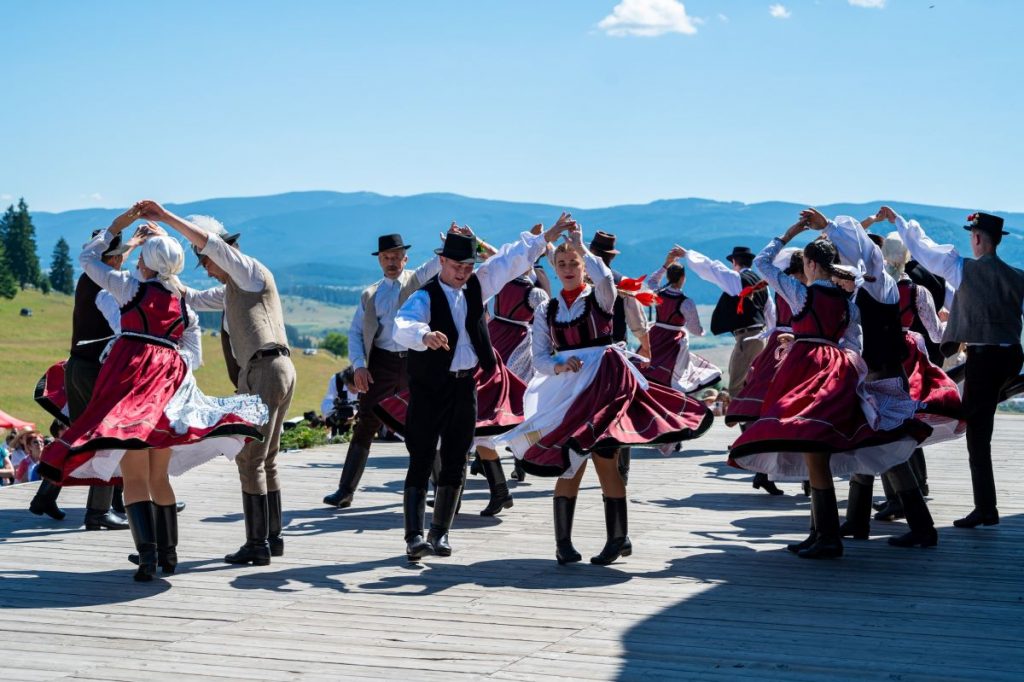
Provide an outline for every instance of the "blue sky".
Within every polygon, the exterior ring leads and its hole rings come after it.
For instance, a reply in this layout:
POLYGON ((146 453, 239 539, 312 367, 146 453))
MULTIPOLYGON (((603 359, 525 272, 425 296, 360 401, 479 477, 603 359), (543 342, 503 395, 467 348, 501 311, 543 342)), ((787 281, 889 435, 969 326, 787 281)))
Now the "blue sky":
POLYGON ((431 191, 589 207, 691 196, 747 201, 778 199, 812 203, 885 199, 1023 211, 1024 50, 1019 47, 1024 3, 1014 0, 791 0, 779 3, 754 0, 612 0, 201 2, 164 3, 0 0, 0 56, 7 96, 0 113, 4 158, 0 166, 0 202, 24 195, 35 210, 121 205, 146 196, 172 201, 314 189, 410 194, 431 191))

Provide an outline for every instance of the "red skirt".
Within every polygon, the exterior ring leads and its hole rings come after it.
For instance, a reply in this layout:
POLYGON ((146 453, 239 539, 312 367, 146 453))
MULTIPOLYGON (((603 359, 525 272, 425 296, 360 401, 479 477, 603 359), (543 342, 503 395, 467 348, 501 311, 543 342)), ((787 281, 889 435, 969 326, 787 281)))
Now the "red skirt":
POLYGON ((61 485, 87 485, 116 481, 120 457, 125 450, 170 448, 172 452, 172 473, 177 473, 219 454, 233 456, 247 440, 264 439, 257 426, 266 422, 268 409, 255 395, 213 399, 202 396, 177 349, 124 337, 115 342, 99 373, 89 405, 63 435, 44 450, 39 469, 43 476, 61 485), (202 447, 192 447, 214 437, 219 440, 202 447))
POLYGON ((749 370, 743 388, 731 399, 725 420, 727 425, 752 421, 759 417, 765 397, 771 387, 782 361, 783 347, 778 338, 784 333, 792 334, 791 330, 775 330, 769 335, 764 349, 756 357, 749 370))
POLYGON ((966 423, 963 419, 963 408, 959 391, 956 384, 944 371, 929 360, 922 338, 915 332, 906 332, 905 339, 908 353, 904 363, 904 369, 908 378, 910 396, 923 404, 918 417, 934 429, 932 436, 927 439, 925 445, 958 437, 966 431, 966 423))
POLYGON ((525 326, 511 323, 493 318, 488 321, 488 331, 492 345, 496 353, 504 363, 508 363, 512 354, 516 350, 526 337, 528 332, 525 326))
MULTIPOLYGON (((474 375, 477 389, 477 407, 476 436, 491 436, 506 432, 523 421, 523 401, 526 385, 517 377, 509 371, 499 357, 494 369, 488 373, 478 367, 474 375)), ((405 390, 383 400, 374 407, 375 413, 383 423, 398 434, 404 435, 406 418, 409 401, 409 389, 405 390)))

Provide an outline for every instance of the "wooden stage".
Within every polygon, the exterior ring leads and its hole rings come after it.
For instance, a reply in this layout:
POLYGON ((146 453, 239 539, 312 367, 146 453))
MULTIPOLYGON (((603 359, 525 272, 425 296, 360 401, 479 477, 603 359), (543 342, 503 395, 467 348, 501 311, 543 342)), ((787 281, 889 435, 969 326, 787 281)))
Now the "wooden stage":
MULTIPOLYGON (((950 526, 972 506, 964 441, 936 447, 928 453, 932 503, 941 539, 937 549, 889 548, 884 537, 904 529, 903 523, 875 523, 871 541, 847 541, 845 558, 829 562, 800 561, 782 546, 806 535, 808 504, 796 484, 781 484, 787 495, 773 498, 750 487, 750 476, 725 467, 723 450, 736 433, 719 424, 682 454, 667 459, 652 450, 634 450, 629 509, 634 555, 610 567, 555 564, 549 480, 533 478, 515 488, 515 507, 493 520, 477 516, 486 498, 486 482, 474 476, 452 535, 453 557, 426 559, 419 568, 405 563, 400 498, 406 458, 402 444, 376 444, 355 508, 327 509, 320 500, 336 483, 345 449, 341 446, 282 454, 287 555, 262 568, 228 566, 219 559, 244 541, 239 488, 233 464, 216 461, 177 480, 178 495, 189 504, 180 519, 179 574, 147 584, 133 583, 126 556, 131 549, 130 533, 81 531, 85 490, 65 490, 61 501, 69 517, 61 523, 26 512, 35 485, 0 489, 0 627, 4 648, 0 680, 287 680, 620 679, 939 680, 1024 679, 1024 478, 1020 474, 1024 419, 1001 415, 996 424, 995 461, 1002 525, 963 531, 950 526)), ((595 476, 589 472, 578 506, 574 543, 586 557, 600 550, 604 540, 603 511, 595 476)))

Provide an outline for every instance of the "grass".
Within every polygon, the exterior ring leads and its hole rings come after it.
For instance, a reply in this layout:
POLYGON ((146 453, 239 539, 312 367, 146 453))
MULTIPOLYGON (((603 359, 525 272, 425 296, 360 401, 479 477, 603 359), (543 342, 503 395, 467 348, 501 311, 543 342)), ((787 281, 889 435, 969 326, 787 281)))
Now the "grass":
MULTIPOLYGON (((37 406, 32 397, 36 382, 50 365, 67 357, 70 344, 73 301, 71 297, 54 293, 44 295, 36 291, 22 291, 12 300, 0 299, 0 408, 18 418, 34 422, 45 430, 51 420, 47 413, 37 406), (33 317, 20 317, 20 308, 32 308, 33 317)), ((329 378, 347 365, 347 361, 321 350, 315 356, 303 356, 299 350, 293 357, 298 379, 289 417, 298 416, 307 411, 318 410, 329 378)), ((235 391, 228 379, 219 339, 204 333, 203 342, 204 365, 195 373, 197 381, 204 392, 212 396, 230 395, 235 391)))

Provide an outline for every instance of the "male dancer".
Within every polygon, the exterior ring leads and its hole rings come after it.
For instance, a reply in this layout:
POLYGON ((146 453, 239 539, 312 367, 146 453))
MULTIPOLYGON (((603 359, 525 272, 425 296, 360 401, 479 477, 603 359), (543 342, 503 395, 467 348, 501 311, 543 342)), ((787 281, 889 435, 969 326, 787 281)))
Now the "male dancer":
POLYGON ((224 310, 224 326, 230 335, 230 349, 239 366, 238 391, 260 396, 269 409, 269 419, 263 427, 264 442, 249 441, 236 458, 241 482, 247 541, 238 551, 225 557, 226 563, 268 565, 272 556, 282 556, 284 549, 281 514, 281 486, 276 467, 281 431, 295 389, 295 370, 290 358, 281 305, 273 274, 262 263, 240 251, 235 237, 233 245, 226 242, 227 232, 219 222, 211 218, 195 216, 190 221, 174 215, 155 202, 147 201, 141 204, 143 217, 165 223, 188 239, 208 274, 223 285, 203 292, 188 290, 187 301, 195 310, 224 310))
POLYGON ((360 396, 356 420, 337 490, 323 498, 324 504, 344 509, 351 505, 366 465, 372 441, 381 424, 373 409, 382 400, 405 389, 407 385, 407 350, 393 340, 394 321, 397 311, 413 293, 439 272, 440 260, 435 256, 415 270, 404 269, 408 261, 407 253, 410 248, 399 233, 378 236, 378 250, 370 254, 377 257, 384 277, 365 289, 349 329, 349 358, 355 370, 354 383, 360 396))
POLYGON ((451 232, 438 252, 442 271, 408 299, 396 315, 394 340, 411 351, 408 361, 410 399, 406 422, 406 444, 410 458, 403 499, 407 558, 413 562, 432 552, 441 556, 451 555, 448 533, 455 515, 465 474, 465 458, 472 445, 477 417, 475 371, 478 365, 487 371, 495 367, 495 358, 486 323, 484 302, 499 291, 510 280, 526 270, 555 238, 574 221, 566 213, 543 235, 522 234, 519 240, 486 261, 475 274, 472 267, 478 260, 476 237, 451 232), (430 531, 426 540, 423 536, 427 484, 440 442, 441 464, 430 531))
POLYGON ((908 222, 889 207, 882 207, 879 217, 893 222, 914 258, 932 272, 946 279, 956 290, 943 338, 942 349, 947 356, 953 354, 960 343, 967 343, 967 361, 963 398, 967 427, 966 436, 975 508, 965 517, 953 522, 957 528, 974 528, 980 525, 990 526, 1000 523, 991 456, 991 442, 996 408, 1006 385, 1017 378, 1024 364, 1024 355, 1020 343, 1024 302, 1024 272, 1009 265, 999 258, 997 250, 1005 231, 1002 217, 980 212, 970 215, 964 229, 970 231, 970 241, 974 259, 963 258, 952 245, 936 245, 916 222, 908 222))

